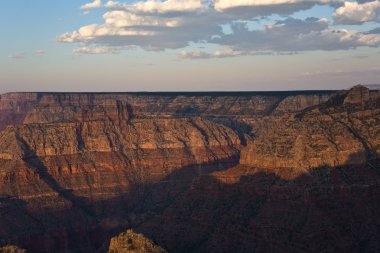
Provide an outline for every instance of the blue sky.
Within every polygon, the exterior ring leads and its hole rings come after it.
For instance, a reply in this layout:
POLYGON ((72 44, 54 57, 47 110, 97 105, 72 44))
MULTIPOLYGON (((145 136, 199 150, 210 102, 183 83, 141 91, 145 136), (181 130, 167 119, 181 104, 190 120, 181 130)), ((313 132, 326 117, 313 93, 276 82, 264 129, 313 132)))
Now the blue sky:
POLYGON ((66 0, 13 0, 2 3, 0 19, 1 38, 0 47, 0 93, 15 91, 130 91, 257 90, 320 89, 337 89, 350 87, 358 83, 380 83, 380 33, 379 28, 380 0, 347 1, 341 0, 192 0, 104 1, 66 0))

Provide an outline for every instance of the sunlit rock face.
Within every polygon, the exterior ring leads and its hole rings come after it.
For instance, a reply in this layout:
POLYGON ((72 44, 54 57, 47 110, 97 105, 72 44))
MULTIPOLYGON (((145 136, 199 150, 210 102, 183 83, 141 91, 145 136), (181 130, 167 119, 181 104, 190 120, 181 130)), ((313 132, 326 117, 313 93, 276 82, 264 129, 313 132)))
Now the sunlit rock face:
POLYGON ((379 249, 378 212, 379 195, 380 111, 380 93, 358 86, 349 91, 331 92, 213 93, 161 93, 157 94, 121 93, 11 93, 0 96, 0 200, 0 245, 16 245, 30 252, 106 252, 113 245, 124 245, 123 239, 110 239, 131 228, 170 252, 269 252, 330 252, 337 251, 352 252, 360 250, 375 252, 379 249))
POLYGON ((358 85, 351 89, 351 90, 346 96, 344 100, 344 105, 362 105, 367 103, 374 99, 372 95, 371 97, 370 91, 369 89, 361 85, 358 85))
POLYGON ((143 235, 136 233, 132 230, 128 230, 128 231, 121 234, 111 239, 109 248, 107 253, 167 253, 167 251, 155 244, 150 240, 143 235))
MULTIPOLYGON (((1 141, 0 194, 4 197, 4 208, 16 209, 0 221, 3 232, 1 236, 13 235, 19 237, 29 236, 25 231, 25 225, 29 227, 31 233, 39 234, 46 230, 69 237, 72 229, 72 235, 84 237, 80 242, 83 246, 74 244, 65 246, 69 251, 78 246, 82 250, 93 246, 92 230, 97 237, 96 229, 110 231, 129 224, 129 209, 141 201, 150 201, 144 193, 150 185, 160 181, 166 181, 175 185, 171 188, 159 189, 152 198, 160 204, 167 197, 186 187, 193 177, 211 170, 227 167, 238 162, 240 146, 240 139, 234 131, 222 125, 198 118, 186 118, 182 119, 139 119, 121 122, 116 122, 111 120, 75 123, 62 122, 58 123, 34 124, 7 127, 0 135, 1 141), (13 228, 6 228, 8 223, 18 224, 13 228), (26 220, 20 220, 21 215, 26 220)), ((34 244, 32 250, 52 251, 56 245, 52 242, 33 240, 27 243, 34 244), (39 250, 37 242, 47 246, 39 250)), ((106 240, 101 236, 103 232, 99 232, 99 240, 106 240)), ((45 241, 49 237, 38 238, 45 241)))
POLYGON ((380 155, 380 100, 377 93, 370 94, 369 90, 362 86, 356 86, 352 90, 338 94, 330 99, 327 103, 287 117, 273 118, 269 127, 261 130, 259 136, 246 148, 242 151, 240 164, 257 167, 274 169, 278 168, 297 169, 303 172, 313 168, 324 166, 335 167, 347 165, 360 165, 365 163, 369 157, 380 155))
POLYGON ((15 246, 5 246, 0 248, 0 253, 26 253, 26 251, 15 246))

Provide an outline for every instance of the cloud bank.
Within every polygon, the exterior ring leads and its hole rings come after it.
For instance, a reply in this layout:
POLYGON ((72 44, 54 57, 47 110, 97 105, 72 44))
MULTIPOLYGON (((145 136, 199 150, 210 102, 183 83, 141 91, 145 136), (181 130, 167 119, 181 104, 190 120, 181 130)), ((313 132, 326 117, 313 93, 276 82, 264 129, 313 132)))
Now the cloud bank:
POLYGON ((380 1, 376 0, 378 1, 373 1, 360 3, 356 2, 345 2, 343 6, 339 8, 335 11, 334 16, 335 21, 339 24, 354 25, 362 24, 366 22, 373 21, 378 21, 380 14, 380 1))
POLYGON ((361 47, 378 47, 380 43, 380 37, 378 33, 370 32, 363 32, 350 28, 336 28, 335 25, 361 25, 367 22, 378 22, 380 10, 380 0, 372 1, 363 0, 359 1, 327 0, 166 0, 162 1, 158 0, 139 1, 132 3, 113 1, 108 1, 103 3, 99 0, 81 6, 82 11, 94 8, 104 8, 103 23, 99 24, 90 24, 79 28, 75 31, 63 33, 57 37, 58 42, 75 43, 81 46, 74 52, 87 54, 102 53, 115 53, 115 48, 119 48, 140 47, 149 51, 158 51, 170 49, 180 49, 178 56, 182 58, 200 59, 232 57, 259 54, 263 52, 275 54, 281 53, 320 50, 346 50, 361 47), (334 24, 329 23, 328 18, 295 18, 291 16, 294 12, 309 9, 316 5, 327 5, 335 8, 333 16, 334 24), (183 49, 194 43, 205 44, 213 44, 223 49, 214 52, 188 51, 183 49), (274 21, 268 21, 264 19, 274 14, 282 15, 274 21), (230 27, 231 32, 227 33, 222 28, 226 25, 230 27), (261 20, 259 25, 253 25, 257 20, 261 20))

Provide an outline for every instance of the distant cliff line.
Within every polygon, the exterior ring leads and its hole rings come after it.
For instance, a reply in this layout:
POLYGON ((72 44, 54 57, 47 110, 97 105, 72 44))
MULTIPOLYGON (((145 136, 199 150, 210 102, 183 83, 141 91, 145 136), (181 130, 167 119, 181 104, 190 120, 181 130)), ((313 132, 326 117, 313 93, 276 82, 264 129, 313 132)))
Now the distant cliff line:
POLYGON ((31 95, 37 95, 41 96, 46 95, 125 95, 148 96, 211 96, 283 96, 306 95, 334 94, 339 90, 290 90, 288 91, 167 91, 147 92, 143 91, 137 92, 47 92, 43 91, 39 92, 9 92, 0 94, 0 96, 4 96, 16 94, 31 95))

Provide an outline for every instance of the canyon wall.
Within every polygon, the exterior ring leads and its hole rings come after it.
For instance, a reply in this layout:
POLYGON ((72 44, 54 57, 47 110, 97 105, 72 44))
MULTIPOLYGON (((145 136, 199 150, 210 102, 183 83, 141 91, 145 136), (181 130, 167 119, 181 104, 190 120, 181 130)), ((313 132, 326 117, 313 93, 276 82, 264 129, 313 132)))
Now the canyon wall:
POLYGON ((303 92, 245 92, 173 93, 9 93, 0 96, 0 130, 7 125, 35 123, 49 123, 61 121, 72 121, 97 120, 107 117, 111 119, 126 118, 133 116, 137 118, 167 117, 206 116, 214 117, 227 116, 231 117, 240 116, 265 115, 274 113, 278 114, 298 111, 311 106, 327 101, 333 91, 307 91, 303 92))
POLYGON ((356 251, 361 247, 372 252, 378 249, 380 217, 377 213, 379 200, 380 106, 380 94, 358 86, 349 91, 327 92, 178 93, 11 93, 0 96, 0 245, 17 245, 31 252, 104 252, 109 248, 110 238, 130 228, 144 234, 170 252, 253 252, 285 252, 356 251))
POLYGON ((151 201, 160 205, 169 197, 186 188, 194 176, 211 170, 220 169, 236 164, 239 158, 240 139, 230 128, 198 118, 137 120, 119 122, 107 120, 66 123, 27 124, 7 127, 0 135, 1 142, 0 146, 0 197, 0 211, 4 216, 0 221, 0 238, 6 238, 10 235, 17 239, 8 243, 15 243, 21 240, 28 250, 35 252, 48 252, 93 250, 95 239, 100 245, 105 238, 98 230, 108 232, 125 226, 136 219, 131 211, 137 203, 151 201), (163 182, 165 188, 157 190, 152 197, 145 197, 144 192, 152 183, 163 182), (80 244, 74 240, 68 244, 64 236, 79 237, 80 244), (60 239, 50 238, 55 234, 59 235, 60 239))
POLYGON ((347 92, 342 92, 331 98, 328 102, 287 117, 272 118, 265 129, 261 129, 259 134, 251 144, 241 152, 241 164, 256 167, 276 169, 280 168, 297 169, 306 171, 310 169, 325 166, 336 167, 345 165, 364 164, 368 158, 380 156, 380 100, 378 92, 370 93, 368 89, 358 86, 347 92))

